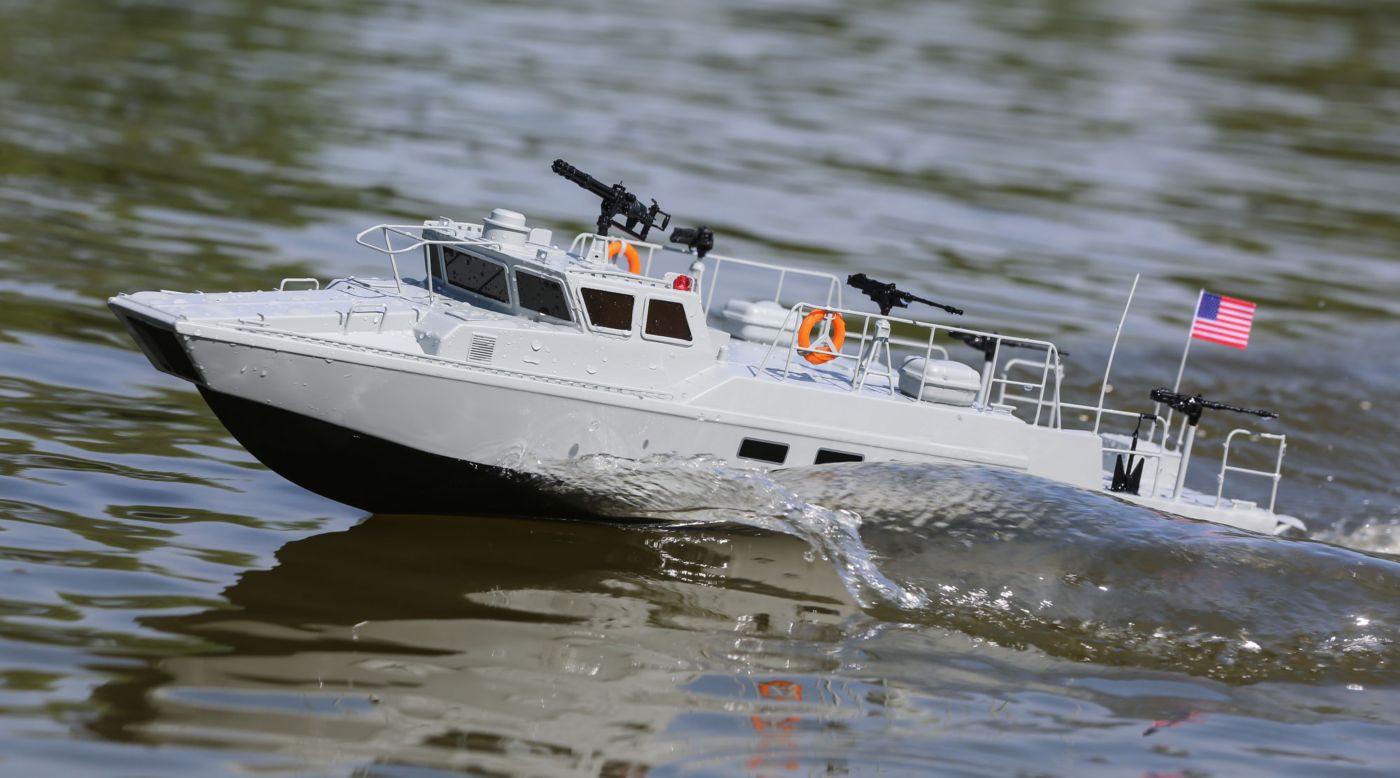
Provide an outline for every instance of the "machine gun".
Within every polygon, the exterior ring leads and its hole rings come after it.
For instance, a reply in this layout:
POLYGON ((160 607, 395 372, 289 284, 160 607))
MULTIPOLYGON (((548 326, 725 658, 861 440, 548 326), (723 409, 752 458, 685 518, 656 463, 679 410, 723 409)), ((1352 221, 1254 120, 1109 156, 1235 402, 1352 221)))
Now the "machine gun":
MULTIPOLYGON (((997 347, 998 339, 985 335, 962 331, 949 330, 949 336, 983 353, 986 360, 990 360, 997 347)), ((1037 343, 1033 343, 1007 338, 1000 338, 1001 347, 1012 347, 1046 351, 1047 346, 1037 343)), ((1070 353, 1056 350, 1059 357, 1068 357, 1070 353)))
POLYGON ((1269 418, 1279 418, 1277 413, 1265 410, 1245 408, 1204 399, 1200 394, 1189 395, 1158 388, 1150 391, 1152 401, 1164 404, 1186 416, 1190 425, 1194 427, 1198 424, 1203 411, 1207 409, 1229 411, 1269 418))
POLYGON ((568 164, 560 158, 552 163, 552 171, 602 199, 601 208, 597 224, 597 234, 606 236, 610 228, 615 227, 640 240, 646 240, 649 231, 654 228, 664 231, 669 224, 672 215, 661 210, 653 198, 649 207, 642 204, 637 196, 627 191, 621 182, 610 186, 568 164), (622 216, 626 222, 617 222, 612 219, 616 216, 622 216), (663 218, 657 224, 658 216, 663 218))
POLYGON ((1201 415, 1205 409, 1223 410, 1269 418, 1278 418, 1278 414, 1267 410, 1245 408, 1204 399, 1200 394, 1190 395, 1159 388, 1151 390, 1150 397, 1155 402, 1162 403, 1184 414, 1187 420, 1186 437, 1182 447, 1176 482, 1173 492, 1173 499, 1179 499, 1183 492, 1195 436, 1201 415))
POLYGON ((917 302, 949 312, 956 315, 962 315, 964 310, 929 300, 898 289, 894 283, 882 283, 869 278, 862 273, 848 275, 847 284, 861 291, 879 307, 882 316, 887 316, 894 307, 907 307, 912 302, 917 302))

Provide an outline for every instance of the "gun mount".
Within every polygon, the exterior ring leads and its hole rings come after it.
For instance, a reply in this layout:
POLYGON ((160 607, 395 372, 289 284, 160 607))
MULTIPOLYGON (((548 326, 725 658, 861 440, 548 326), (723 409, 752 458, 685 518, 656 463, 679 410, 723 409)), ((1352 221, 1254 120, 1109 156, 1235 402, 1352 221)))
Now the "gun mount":
POLYGON ((879 307, 882 316, 888 316, 894 307, 908 307, 910 303, 916 302, 940 309, 955 315, 962 315, 965 311, 956 307, 936 302, 898 289, 894 283, 882 283, 869 278, 862 273, 848 275, 847 284, 861 291, 879 307))
POLYGON ((1266 410, 1245 408, 1204 399, 1200 394, 1188 395, 1159 388, 1151 390, 1150 395, 1152 401, 1162 403, 1185 415, 1191 427, 1197 425, 1204 409, 1223 410, 1267 418, 1278 418, 1279 414, 1266 410))
POLYGON ((696 253, 698 259, 704 259, 705 255, 714 248, 714 232, 707 226, 701 225, 695 228, 678 228, 673 231, 669 239, 673 243, 683 244, 696 253))
POLYGON ((1173 491, 1173 500, 1179 500, 1183 492, 1195 437, 1200 418, 1205 409, 1223 410, 1269 418, 1278 418, 1278 414, 1267 410, 1246 408, 1204 399, 1200 394, 1190 395, 1159 388, 1151 390, 1150 397, 1154 402, 1163 403, 1185 415, 1187 422, 1175 487, 1173 491))
POLYGON ((570 165, 560 158, 552 163, 552 171, 602 199, 597 225, 597 234, 607 236, 610 228, 615 227, 640 240, 646 240, 650 230, 654 228, 664 231, 668 227, 671 215, 661 209, 653 198, 650 206, 643 205, 637 196, 627 191, 621 182, 610 186, 570 165), (623 216, 624 222, 613 221, 616 216, 623 216))

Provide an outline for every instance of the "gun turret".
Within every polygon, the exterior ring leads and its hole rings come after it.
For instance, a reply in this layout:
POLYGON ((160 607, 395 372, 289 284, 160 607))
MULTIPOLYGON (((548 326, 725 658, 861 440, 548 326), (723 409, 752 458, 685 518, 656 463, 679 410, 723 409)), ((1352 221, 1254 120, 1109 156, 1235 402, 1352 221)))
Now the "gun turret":
POLYGON ((602 199, 600 213, 597 223, 597 234, 606 236, 610 228, 615 227, 640 240, 645 240, 653 227, 664 231, 668 226, 672 215, 661 210, 653 198, 650 206, 643 205, 635 195, 627 191, 621 182, 610 186, 570 165, 561 159, 556 159, 552 166, 552 171, 602 199), (612 220, 616 216, 621 216, 626 220, 620 223, 612 220), (662 217, 659 224, 657 218, 662 217))
POLYGON ((1245 408, 1204 399, 1200 394, 1189 395, 1160 388, 1151 390, 1150 397, 1155 402, 1162 403, 1187 416, 1190 425, 1194 427, 1198 424, 1203 411, 1207 409, 1228 411, 1258 416, 1265 418, 1278 418, 1278 414, 1267 410, 1245 408))
POLYGON ((882 283, 869 278, 862 273, 848 275, 847 284, 862 292, 874 302, 880 309, 882 316, 887 316, 894 307, 907 307, 912 302, 917 302, 949 312, 956 315, 962 315, 964 310, 929 300, 898 289, 893 283, 882 283))

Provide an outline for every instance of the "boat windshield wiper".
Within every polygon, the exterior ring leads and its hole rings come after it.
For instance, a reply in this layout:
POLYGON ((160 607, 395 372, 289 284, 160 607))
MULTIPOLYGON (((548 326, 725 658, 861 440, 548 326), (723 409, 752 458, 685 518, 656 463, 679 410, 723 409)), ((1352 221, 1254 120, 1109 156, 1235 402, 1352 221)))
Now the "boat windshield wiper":
POLYGON ((962 309, 930 300, 898 289, 894 283, 884 283, 871 279, 862 273, 848 275, 847 284, 861 291, 879 307, 882 316, 888 316, 894 307, 908 307, 910 303, 916 302, 940 309, 952 314, 961 315, 965 312, 962 309))

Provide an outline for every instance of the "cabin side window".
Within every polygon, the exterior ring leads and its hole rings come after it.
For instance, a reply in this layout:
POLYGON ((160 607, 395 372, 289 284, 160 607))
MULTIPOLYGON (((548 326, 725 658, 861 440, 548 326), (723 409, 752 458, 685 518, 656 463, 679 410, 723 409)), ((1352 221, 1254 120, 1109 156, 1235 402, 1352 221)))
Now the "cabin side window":
POLYGON ((646 319, 644 333, 649 336, 689 342, 693 340, 683 304, 668 300, 652 299, 647 301, 646 319))
POLYGON ((524 309, 565 321, 572 321, 571 314, 561 284, 557 281, 524 271, 516 271, 516 284, 520 307, 524 309))
POLYGON ((448 282, 453 285, 502 303, 509 303, 509 296, 506 269, 503 265, 453 249, 444 249, 445 271, 448 282))
POLYGON ((632 295, 599 289, 583 288, 582 296, 589 320, 594 327, 631 332, 635 299, 632 295))

